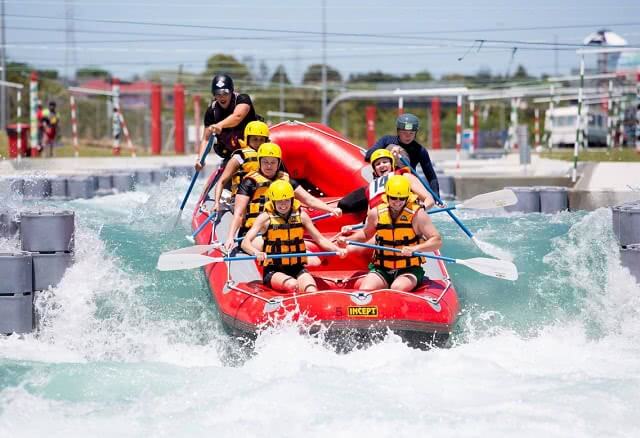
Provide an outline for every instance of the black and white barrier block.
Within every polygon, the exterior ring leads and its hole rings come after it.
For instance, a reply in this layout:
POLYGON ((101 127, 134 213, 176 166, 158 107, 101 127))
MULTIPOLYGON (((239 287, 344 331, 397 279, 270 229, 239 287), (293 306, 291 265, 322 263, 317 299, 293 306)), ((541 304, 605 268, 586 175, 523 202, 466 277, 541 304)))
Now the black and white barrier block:
POLYGON ((165 181, 169 178, 170 174, 170 169, 168 168, 160 168, 158 169, 154 169, 152 172, 152 181, 154 185, 157 185, 165 181))
POLYGON ((0 334, 21 333, 30 333, 33 329, 33 306, 32 293, 33 289, 32 276, 32 258, 29 253, 16 251, 0 253, 0 299, 0 334))
POLYGON ((51 199, 55 199, 59 200, 63 199, 67 199, 68 195, 67 186, 67 178, 60 176, 56 177, 50 179, 50 183, 51 187, 50 195, 51 199))
POLYGON ((135 172, 120 172, 112 175, 113 189, 117 192, 125 192, 134 190, 135 184, 135 172))
POLYGON ((13 236, 17 233, 18 229, 18 224, 16 214, 16 212, 10 209, 2 209, 0 212, 0 238, 9 238, 13 236))
POLYGON ((31 200, 38 200, 48 198, 50 195, 51 188, 50 179, 43 177, 29 177, 24 179, 23 193, 24 199, 31 200))
POLYGON ((621 261, 622 265, 628 268, 633 276, 640 285, 640 244, 634 244, 626 246, 620 249, 621 261))
POLYGON ((195 172, 195 168, 192 166, 179 166, 175 165, 177 166, 170 166, 171 171, 170 175, 173 177, 183 177, 185 176, 191 178, 195 172))
POLYGON ((540 212, 543 213, 553 214, 561 211, 565 211, 569 209, 568 195, 568 191, 567 187, 553 186, 543 186, 541 187, 537 187, 540 195, 540 212))
POLYGON ((439 174, 437 175, 441 198, 449 200, 453 200, 455 197, 455 180, 451 175, 439 174))
POLYGON ((33 261, 33 291, 39 291, 44 290, 50 287, 57 287, 63 276, 66 271, 73 263, 73 252, 36 253, 36 252, 31 253, 33 261))
POLYGON ((100 194, 109 194, 113 192, 113 175, 108 173, 102 174, 97 175, 97 192, 100 194))
POLYGON ((88 199, 93 198, 95 194, 96 180, 93 176, 76 176, 68 179, 67 182, 68 196, 72 199, 79 199, 77 198, 88 199))
POLYGON ((75 214, 71 211, 58 211, 56 212, 22 212, 20 215, 20 231, 21 247, 23 251, 38 252, 68 252, 73 250, 74 244, 74 224, 75 214))
POLYGON ((0 199, 14 199, 23 196, 24 192, 24 182, 23 178, 19 177, 9 176, 0 177, 0 199))
POLYGON ((540 212, 540 193, 536 187, 505 187, 505 189, 509 189, 513 191, 519 201, 514 205, 505 207, 506 211, 512 212, 535 213, 540 212))
POLYGON ((153 182, 153 169, 136 169, 135 172, 136 181, 136 185, 151 185, 153 182))
POLYGON ((612 208, 612 212, 613 230, 619 243, 622 247, 634 244, 640 244, 640 201, 636 201, 620 205, 612 208))

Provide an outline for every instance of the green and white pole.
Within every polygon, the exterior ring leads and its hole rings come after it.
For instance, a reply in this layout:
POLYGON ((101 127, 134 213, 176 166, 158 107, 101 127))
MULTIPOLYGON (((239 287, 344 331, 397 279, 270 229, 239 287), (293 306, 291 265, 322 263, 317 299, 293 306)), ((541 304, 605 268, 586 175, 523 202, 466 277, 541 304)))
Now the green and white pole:
POLYGON ((30 101, 30 137, 31 139, 30 146, 32 150, 38 150, 38 121, 37 117, 38 95, 38 77, 37 72, 33 71, 30 77, 30 93, 29 97, 30 101))
POLYGON ((578 107, 577 122, 576 139, 574 145, 574 160, 572 172, 572 183, 575 183, 577 179, 577 168, 579 148, 582 142, 582 111, 583 99, 584 77, 585 64, 584 59, 584 55, 581 55, 580 62, 580 84, 578 92, 578 107))
POLYGON ((613 145, 612 139, 613 141, 613 101, 612 97, 613 91, 613 81, 610 79, 608 82, 608 89, 607 112, 607 134, 606 139, 607 149, 610 151, 613 145))
POLYGON ((551 150, 553 146, 552 138, 554 111, 555 88, 553 84, 550 87, 549 111, 549 116, 545 118, 545 123, 548 123, 546 131, 548 131, 548 149, 551 150))

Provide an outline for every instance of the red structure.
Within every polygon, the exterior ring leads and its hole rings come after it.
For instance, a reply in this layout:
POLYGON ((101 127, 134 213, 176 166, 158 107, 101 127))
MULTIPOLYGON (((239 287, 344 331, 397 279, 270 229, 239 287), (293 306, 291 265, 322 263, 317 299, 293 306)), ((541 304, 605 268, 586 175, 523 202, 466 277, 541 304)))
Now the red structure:
POLYGON ((184 112, 185 108, 184 95, 184 88, 183 84, 177 83, 174 86, 174 138, 175 154, 185 154, 185 144, 184 140, 185 136, 184 123, 184 112))
POLYGON ((377 107, 373 105, 366 107, 366 127, 367 143, 368 147, 372 147, 376 140, 376 128, 375 124, 377 109, 377 107))
POLYGON ((159 84, 152 84, 151 89, 151 151, 152 155, 161 155, 162 139, 162 125, 161 121, 162 103, 162 86, 159 84))
POLYGON ((441 136, 440 113, 440 99, 437 97, 433 97, 431 104, 431 145, 433 149, 441 149, 441 136))

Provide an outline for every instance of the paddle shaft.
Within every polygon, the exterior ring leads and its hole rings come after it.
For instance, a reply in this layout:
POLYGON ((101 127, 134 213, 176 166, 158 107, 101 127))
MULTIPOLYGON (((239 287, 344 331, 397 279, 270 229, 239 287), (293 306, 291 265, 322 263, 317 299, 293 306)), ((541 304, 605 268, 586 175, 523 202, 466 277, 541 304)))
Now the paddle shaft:
MULTIPOLYGON (((417 172, 404 157, 400 157, 400 159, 404 164, 410 168, 413 175, 416 176, 433 197, 439 204, 443 204, 442 200, 435 192, 430 186, 428 182, 417 173, 417 172)), ((473 234, 457 217, 451 210, 442 210, 447 212, 449 215, 457 224, 469 238, 473 238, 473 234)))
MULTIPOLYGON (((334 256, 338 254, 335 252, 314 252, 316 253, 308 252, 302 253, 276 254, 267 255, 267 259, 291 258, 295 257, 324 256, 334 256)), ((225 261, 233 261, 252 260, 256 259, 256 255, 252 256, 248 255, 244 256, 224 257, 218 260, 225 261)))
MULTIPOLYGON (((331 213, 327 213, 322 215, 320 215, 312 218, 310 219, 314 222, 328 218, 334 215, 331 213)), ((244 236, 240 237, 236 237, 234 240, 234 241, 239 242, 243 240, 244 238, 244 236)), ((262 234, 263 233, 258 233, 257 236, 261 236, 262 234)))
MULTIPOLYGON (((457 208, 454 206, 450 206, 452 207, 448 207, 428 210, 427 213, 429 214, 433 214, 452 210, 457 208)), ((351 230, 358 230, 364 228, 364 224, 358 224, 351 227, 351 230)))
MULTIPOLYGON (((194 174, 191 180, 190 184, 181 204, 180 211, 183 211, 192 190, 200 172, 198 169, 194 174)), ((207 156, 211 150, 212 147, 215 140, 215 135, 211 135, 208 142, 203 154, 200 160, 200 165, 204 166, 205 161, 207 156)))
MULTIPOLYGON (((395 252, 402 252, 402 250, 397 248, 393 248, 372 244, 347 240, 347 243, 351 245, 380 250, 395 252)), ((442 256, 437 256, 429 253, 419 252, 415 252, 411 254, 414 256, 419 256, 453 263, 457 263, 457 260, 453 258, 442 256)))

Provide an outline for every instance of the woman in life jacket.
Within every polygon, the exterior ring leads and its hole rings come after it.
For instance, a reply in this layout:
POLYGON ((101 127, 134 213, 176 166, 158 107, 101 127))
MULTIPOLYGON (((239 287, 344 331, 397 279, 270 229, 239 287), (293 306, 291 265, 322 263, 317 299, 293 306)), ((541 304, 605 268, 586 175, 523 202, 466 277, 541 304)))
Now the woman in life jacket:
MULTIPOLYGON (((435 203, 433 198, 418 179, 410 171, 407 167, 402 167, 396 168, 396 162, 393 154, 388 149, 380 149, 373 152, 371 163, 374 179, 366 186, 355 190, 344 197, 338 202, 338 206, 345 212, 366 213, 369 209, 374 208, 381 203, 385 190, 385 186, 388 180, 391 175, 404 175, 410 182, 411 191, 416 195, 422 206, 426 210, 430 209, 435 203)), ((342 228, 342 232, 346 233, 351 230, 351 226, 347 225, 342 228)))
MULTIPOLYGON (((440 235, 427 214, 416 201, 416 196, 412 193, 409 179, 403 175, 393 175, 388 178, 381 204, 369 210, 364 228, 355 232, 348 240, 366 241, 374 237, 377 245, 398 249, 402 252, 375 250, 373 259, 369 266, 370 271, 362 281, 359 287, 364 290, 375 290, 385 288, 409 292, 422 283, 425 274, 422 266, 424 259, 412 254, 417 252, 438 250, 442 244, 440 235)), ((342 246, 347 240, 343 237, 339 237, 338 241, 342 246)))
POLYGON ((258 216, 242 241, 241 247, 247 254, 256 256, 256 261, 264 263, 263 280, 264 284, 273 289, 286 292, 310 292, 317 291, 317 285, 315 280, 305 268, 307 257, 267 258, 267 255, 302 253, 306 252, 304 238, 305 230, 321 248, 327 251, 335 251, 343 258, 346 254, 346 250, 339 247, 324 237, 317 229, 306 212, 302 211, 300 201, 294 198, 294 189, 288 181, 282 180, 276 180, 268 188, 268 200, 265 206, 265 211, 258 216), (252 242, 260 232, 263 237, 263 249, 252 242))
POLYGON ((264 122, 258 121, 253 121, 248 123, 244 131, 244 141, 241 140, 241 149, 235 150, 226 165, 222 174, 215 187, 215 192, 214 196, 215 204, 213 210, 220 212, 220 201, 224 187, 231 181, 230 191, 232 198, 236 193, 239 185, 243 178, 250 173, 255 171, 259 168, 258 164, 257 151, 260 146, 269 140, 269 128, 264 122))
POLYGON ((257 154, 259 169, 246 175, 242 180, 237 190, 233 210, 234 214, 225 245, 226 250, 231 251, 235 244, 236 231, 239 236, 244 236, 254 223, 259 214, 263 212, 267 199, 267 191, 272 182, 279 180, 289 181, 293 188, 295 198, 308 207, 330 213, 339 217, 343 212, 338 208, 332 207, 310 194, 285 172, 279 170, 282 158, 281 148, 276 143, 264 143, 259 147, 257 154))

